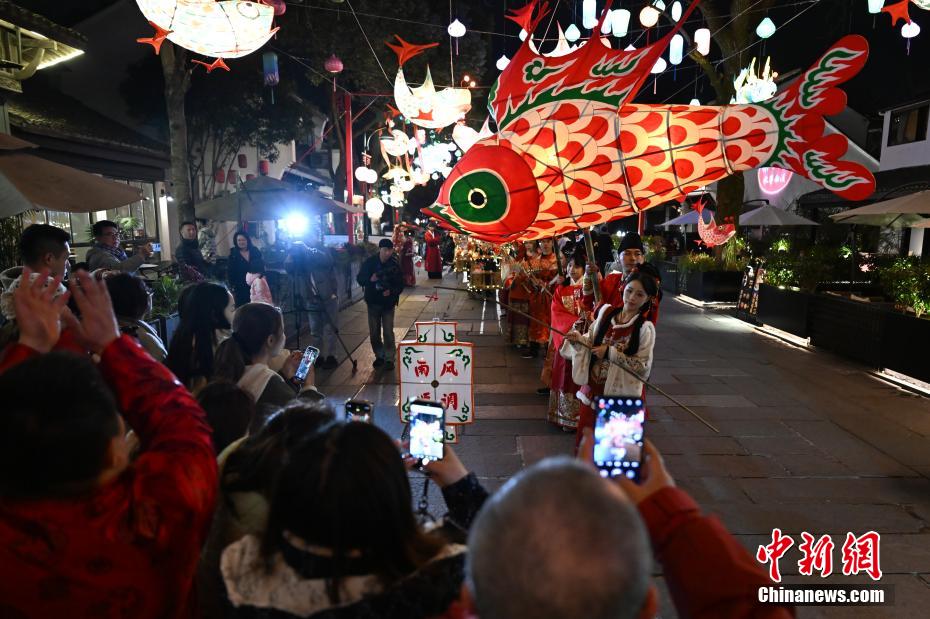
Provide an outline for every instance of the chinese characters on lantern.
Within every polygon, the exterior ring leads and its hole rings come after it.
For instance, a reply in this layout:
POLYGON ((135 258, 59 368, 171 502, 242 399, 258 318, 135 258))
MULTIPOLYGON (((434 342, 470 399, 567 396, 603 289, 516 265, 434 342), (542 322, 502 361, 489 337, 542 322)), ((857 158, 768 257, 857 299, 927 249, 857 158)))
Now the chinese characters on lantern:
MULTIPOLYGON (((841 570, 843 575, 850 576, 864 573, 877 582, 882 576, 880 564, 880 534, 874 531, 870 531, 858 537, 853 532, 848 532, 841 549, 841 570)), ((833 574, 833 550, 835 545, 830 535, 823 535, 819 539, 807 532, 801 532, 802 542, 797 546, 803 557, 798 561, 799 575, 812 576, 816 570, 823 579, 833 574)), ((768 544, 759 546, 756 553, 756 559, 763 564, 769 563, 769 575, 773 582, 782 582, 779 561, 795 543, 791 536, 785 535, 777 528, 772 531, 772 541, 768 544)))
POLYGON ((399 410, 402 421, 407 421, 409 413, 407 403, 412 397, 441 402, 446 411, 446 442, 456 443, 459 427, 474 422, 473 367, 473 344, 458 341, 456 330, 457 322, 415 322, 416 340, 399 341, 398 348, 400 393, 399 410))

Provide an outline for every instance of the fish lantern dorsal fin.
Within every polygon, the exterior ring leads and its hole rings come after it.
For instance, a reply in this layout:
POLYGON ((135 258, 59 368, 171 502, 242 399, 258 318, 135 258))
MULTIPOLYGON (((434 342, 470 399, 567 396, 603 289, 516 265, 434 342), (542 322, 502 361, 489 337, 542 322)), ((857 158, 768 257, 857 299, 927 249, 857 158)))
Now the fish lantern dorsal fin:
POLYGON ((437 47, 438 43, 432 43, 420 45, 410 43, 404 40, 398 35, 394 34, 398 43, 385 42, 387 46, 394 51, 397 56, 399 67, 402 67, 406 62, 424 51, 433 47, 437 47))
POLYGON ((499 127, 504 130, 528 110, 560 100, 590 100, 618 107, 623 104, 631 102, 648 78, 655 63, 698 4, 698 0, 694 0, 671 30, 653 44, 634 50, 615 50, 604 45, 598 33, 611 7, 612 0, 607 1, 591 37, 569 53, 553 57, 542 55, 535 50, 532 33, 548 12, 549 2, 533 0, 522 8, 513 10, 507 18, 521 26, 529 34, 514 57, 500 75, 489 96, 489 107, 499 127))

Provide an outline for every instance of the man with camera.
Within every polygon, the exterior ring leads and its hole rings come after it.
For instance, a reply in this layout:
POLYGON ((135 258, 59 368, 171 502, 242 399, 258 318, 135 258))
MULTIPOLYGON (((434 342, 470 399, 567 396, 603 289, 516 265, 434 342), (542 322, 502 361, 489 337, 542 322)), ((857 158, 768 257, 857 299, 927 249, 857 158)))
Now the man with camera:
POLYGON ((394 255, 394 246, 390 239, 381 239, 378 254, 371 256, 364 261, 357 276, 357 282, 365 289, 365 300, 367 307, 371 345, 375 355, 374 368, 384 366, 388 370, 393 369, 395 343, 393 331, 394 325, 394 310, 404 286, 403 279, 399 263, 394 255))

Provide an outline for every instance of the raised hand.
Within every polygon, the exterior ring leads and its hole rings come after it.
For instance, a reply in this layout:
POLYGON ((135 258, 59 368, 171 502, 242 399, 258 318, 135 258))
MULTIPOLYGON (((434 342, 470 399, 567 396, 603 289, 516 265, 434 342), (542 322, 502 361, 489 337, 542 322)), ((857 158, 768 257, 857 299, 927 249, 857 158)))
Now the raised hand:
POLYGON ((72 293, 81 315, 80 321, 69 311, 62 314, 65 321, 74 331, 76 341, 90 351, 101 354, 106 347, 121 335, 106 285, 103 281, 98 281, 84 272, 76 274, 76 285, 72 285, 72 293))
POLYGON ((624 477, 619 476, 613 480, 623 489, 633 502, 639 504, 653 494, 666 487, 675 487, 675 482, 665 467, 663 459, 655 446, 648 439, 644 441, 644 456, 642 464, 641 474, 639 485, 624 477))
POLYGON ((39 272, 37 277, 32 277, 33 271, 25 266, 18 288, 12 293, 17 322, 20 332, 19 343, 42 353, 49 352, 58 341, 61 331, 61 316, 69 297, 68 292, 55 297, 61 282, 60 276, 49 281, 48 276, 49 272, 47 268, 39 272))

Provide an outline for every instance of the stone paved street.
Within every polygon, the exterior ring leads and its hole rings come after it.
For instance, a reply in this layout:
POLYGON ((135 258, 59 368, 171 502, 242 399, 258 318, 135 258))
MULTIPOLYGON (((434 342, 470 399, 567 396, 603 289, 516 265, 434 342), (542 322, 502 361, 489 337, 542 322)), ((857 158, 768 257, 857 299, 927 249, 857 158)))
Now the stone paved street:
MULTIPOLYGON (((728 316, 696 309, 668 297, 662 305, 652 381, 719 428, 718 434, 660 395, 648 394, 651 418, 647 431, 663 454, 673 476, 707 511, 714 512, 753 554, 759 543, 769 543, 775 526, 796 537, 796 544, 780 562, 786 582, 819 583, 820 577, 797 577, 800 532, 833 535, 835 572, 841 564, 840 548, 848 530, 859 535, 871 529, 881 533, 882 584, 895 585, 894 607, 803 608, 800 617, 927 617, 930 602, 930 400, 902 391, 868 375, 862 368, 825 353, 804 351, 757 333, 753 327, 728 316)), ((491 490, 498 487, 518 470, 546 456, 571 453, 573 438, 545 422, 545 398, 536 395, 542 359, 526 360, 502 344, 495 305, 462 293, 439 291, 439 301, 427 300, 432 288, 425 279, 403 296, 395 321, 397 339, 403 338, 414 321, 441 318, 459 321, 459 338, 475 343, 477 422, 465 429, 457 453, 491 490)), ((340 313, 343 335, 359 364, 356 374, 346 361, 336 370, 318 374, 318 386, 331 398, 363 397, 375 401, 378 425, 397 437, 402 431, 396 408, 398 389, 394 373, 372 370, 364 303, 359 303, 340 313)), ((435 515, 443 513, 440 496, 433 490, 429 506, 435 515)), ((867 578, 841 576, 828 579, 841 583, 869 582, 867 578)), ((662 600, 663 616, 675 616, 670 601, 662 600)), ((442 285, 455 286, 452 276, 447 275, 442 285)))

